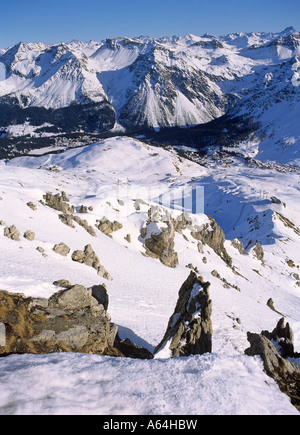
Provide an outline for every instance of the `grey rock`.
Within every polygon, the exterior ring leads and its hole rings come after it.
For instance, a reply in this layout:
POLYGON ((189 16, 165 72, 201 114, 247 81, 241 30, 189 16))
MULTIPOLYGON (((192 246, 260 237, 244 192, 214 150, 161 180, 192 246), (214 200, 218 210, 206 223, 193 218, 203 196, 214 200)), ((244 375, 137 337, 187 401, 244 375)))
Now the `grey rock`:
POLYGON ((71 350, 71 351, 75 351, 84 347, 88 341, 89 337, 89 332, 86 326, 76 326, 74 327, 69 329, 61 332, 55 336, 55 343, 57 344, 63 342, 65 346, 71 350))
POLYGON ((68 311, 80 310, 89 307, 91 307, 99 303, 91 296, 91 292, 87 290, 84 286, 76 285, 67 290, 63 290, 57 293, 49 299, 49 308, 57 308, 68 311))
POLYGON ((223 260, 227 265, 232 266, 232 260, 226 250, 224 245, 225 241, 225 235, 221 227, 217 224, 215 220, 209 217, 210 223, 205 225, 200 228, 196 228, 192 229, 191 233, 192 237, 201 242, 207 245, 213 249, 223 260))
POLYGON ((98 275, 108 280, 112 280, 111 276, 100 262, 99 258, 94 251, 91 245, 86 245, 84 251, 80 250, 74 251, 72 255, 72 260, 88 266, 92 267, 97 271, 98 275))
POLYGON ((107 312, 92 295, 92 291, 88 291, 84 286, 76 285, 69 289, 61 291, 53 295, 50 299, 36 298, 26 298, 23 294, 11 293, 0 291, 0 321, 6 325, 6 344, 0 348, 0 357, 12 354, 45 354, 63 352, 75 352, 123 357, 135 357, 136 352, 133 346, 123 353, 114 343, 119 342, 117 325, 113 324, 107 312))
POLYGON ((123 225, 117 221, 115 221, 111 222, 110 220, 105 217, 103 217, 100 221, 98 220, 96 225, 95 225, 100 231, 106 235, 111 235, 112 233, 117 231, 123 228, 123 225))
POLYGON ((63 223, 71 228, 75 229, 75 225, 73 223, 73 215, 64 213, 65 214, 61 214, 58 216, 59 218, 62 222, 63 223))
POLYGON ((254 356, 258 355, 262 358, 265 372, 276 381, 281 391, 288 395, 296 408, 300 411, 300 369, 298 365, 287 360, 286 357, 296 358, 300 358, 300 354, 294 353, 292 342, 293 334, 289 325, 284 326, 284 319, 281 319, 275 328, 271 333, 267 331, 263 331, 259 334, 248 332, 247 337, 251 347, 245 350, 245 354, 249 356, 254 356), (273 343, 276 342, 281 348, 281 355, 273 343))
POLYGON ((95 231, 93 227, 88 224, 87 220, 81 218, 77 216, 75 216, 74 215, 73 220, 85 229, 88 233, 94 237, 96 237, 97 236, 95 231))
POLYGON ((59 287, 68 288, 72 287, 72 283, 68 280, 62 279, 63 280, 58 280, 53 282, 53 285, 59 287))
POLYGON ((162 341, 156 348, 154 352, 156 354, 162 350, 167 345, 172 357, 187 356, 195 354, 203 354, 212 351, 212 336, 213 332, 211 316, 212 316, 212 302, 209 295, 209 289, 210 283, 203 281, 202 277, 198 277, 196 273, 192 271, 189 276, 180 289, 179 294, 178 301, 173 314, 170 319, 166 332, 162 341))

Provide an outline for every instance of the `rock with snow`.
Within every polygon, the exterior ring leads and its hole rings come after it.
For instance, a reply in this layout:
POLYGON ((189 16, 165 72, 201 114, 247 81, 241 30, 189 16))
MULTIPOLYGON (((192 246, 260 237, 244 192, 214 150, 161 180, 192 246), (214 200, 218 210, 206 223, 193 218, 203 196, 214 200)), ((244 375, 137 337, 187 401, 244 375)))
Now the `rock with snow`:
POLYGON ((231 244, 232 244, 233 247, 237 249, 240 254, 243 255, 244 247, 242 241, 239 239, 237 238, 233 240, 231 244))
POLYGON ((177 304, 173 314, 170 319, 168 325, 164 338, 155 350, 156 358, 167 354, 171 357, 176 357, 207 353, 212 351, 212 337, 213 333, 212 320, 212 302, 210 298, 209 291, 210 283, 206 282, 194 272, 192 271, 189 276, 180 289, 177 304))
POLYGON ((292 344, 292 334, 290 326, 287 324, 284 328, 284 319, 281 319, 272 333, 265 331, 259 334, 248 332, 247 336, 251 346, 245 350, 245 354, 249 356, 259 355, 262 359, 264 364, 264 369, 268 375, 276 381, 281 390, 289 396, 293 404, 300 410, 300 370, 298 365, 284 358, 277 349, 276 344, 278 341, 279 346, 282 350, 284 355, 287 355, 292 358, 295 357, 299 358, 300 355, 294 354, 292 344), (283 338, 283 344, 281 342, 283 338))
POLYGON ((209 217, 209 223, 204 224, 201 228, 192 228, 191 235, 197 240, 207 245, 213 249, 222 259, 225 263, 231 266, 232 260, 227 251, 224 245, 225 239, 225 235, 221 227, 217 223, 214 219, 209 217))
POLYGON ((261 244, 257 241, 256 241, 255 245, 252 250, 254 254, 257 259, 263 262, 264 258, 264 252, 261 244))
POLYGON ((152 207, 148 212, 148 217, 147 226, 145 230, 145 240, 146 254, 152 257, 157 258, 166 266, 174 268, 178 265, 178 254, 174 251, 175 243, 175 229, 174 220, 168 212, 158 207, 152 207), (163 212, 164 216, 160 216, 163 212))

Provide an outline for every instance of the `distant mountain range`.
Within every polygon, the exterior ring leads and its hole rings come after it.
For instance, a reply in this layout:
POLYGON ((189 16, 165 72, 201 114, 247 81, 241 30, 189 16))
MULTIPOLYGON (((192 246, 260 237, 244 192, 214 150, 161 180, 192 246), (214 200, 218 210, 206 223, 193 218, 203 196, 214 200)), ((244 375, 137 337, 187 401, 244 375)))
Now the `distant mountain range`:
POLYGON ((0 82, 0 125, 2 137, 29 134, 38 136, 67 133, 96 133, 184 127, 207 126, 212 122, 217 135, 208 134, 208 139, 196 130, 194 136, 198 136, 210 144, 216 141, 225 146, 247 142, 247 152, 250 157, 262 151, 267 159, 276 150, 289 149, 286 163, 299 157, 299 137, 297 126, 300 114, 299 87, 293 85, 292 79, 296 75, 294 66, 300 53, 300 35, 294 28, 288 28, 280 33, 239 33, 218 37, 206 34, 200 37, 188 34, 184 37, 168 37, 157 39, 147 37, 133 38, 118 38, 101 42, 91 41, 87 43, 76 41, 67 44, 47 45, 42 43, 18 44, 6 50, 0 50, 0 62, 5 65, 7 79, 0 82))

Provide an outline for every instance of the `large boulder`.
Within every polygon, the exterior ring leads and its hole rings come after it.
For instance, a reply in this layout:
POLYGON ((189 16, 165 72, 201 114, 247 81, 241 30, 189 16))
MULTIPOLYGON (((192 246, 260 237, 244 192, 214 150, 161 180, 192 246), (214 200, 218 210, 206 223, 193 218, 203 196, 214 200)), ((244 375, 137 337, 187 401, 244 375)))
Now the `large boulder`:
POLYGON ((121 340, 118 334, 118 326, 112 323, 109 315, 106 309, 108 304, 108 296, 104 286, 95 286, 88 290, 84 286, 74 285, 58 292, 48 299, 42 298, 26 298, 23 294, 9 293, 5 291, 0 291, 0 357, 12 354, 22 354, 26 353, 43 354, 62 352, 74 352, 145 359, 154 357, 150 352, 127 339, 121 340))
POLYGON ((213 332, 211 316, 212 314, 212 302, 210 298, 209 291, 210 283, 206 282, 193 271, 192 271, 189 276, 180 289, 178 300, 175 310, 169 321, 167 329, 164 337, 160 344, 156 347, 155 352, 156 356, 169 356, 173 357, 186 356, 197 354, 203 354, 212 351, 212 336, 213 332))
POLYGON ((112 349, 117 330, 111 328, 111 320, 106 310, 92 296, 92 291, 88 291, 84 286, 75 285, 69 289, 58 292, 49 299, 43 299, 27 298, 20 294, 14 294, 6 292, 0 292, 0 322, 5 325, 6 333, 6 342, 4 347, 0 347, 0 355, 15 353, 35 353, 40 354, 58 352, 77 352, 116 355, 116 350, 112 349))

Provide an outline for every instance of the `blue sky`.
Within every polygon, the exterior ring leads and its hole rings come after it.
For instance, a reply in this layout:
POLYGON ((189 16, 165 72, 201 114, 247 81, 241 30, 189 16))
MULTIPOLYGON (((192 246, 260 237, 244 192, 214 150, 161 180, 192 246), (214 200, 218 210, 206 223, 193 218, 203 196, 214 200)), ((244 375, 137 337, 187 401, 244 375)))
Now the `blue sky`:
POLYGON ((289 26, 293 26, 300 31, 300 0, 183 0, 59 0, 45 1, 35 0, 14 0, 10 2, 6 1, 0 7, 1 24, 0 31, 0 47, 5 48, 20 41, 27 42, 42 42, 49 43, 68 42, 75 38, 83 41, 96 40, 101 40, 118 36, 126 36, 131 37, 143 35, 158 37, 162 36, 183 35, 190 33, 198 35, 202 35, 207 32, 217 35, 242 31, 246 32, 257 31, 278 32, 289 26))

